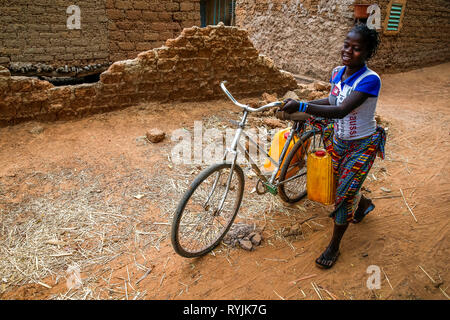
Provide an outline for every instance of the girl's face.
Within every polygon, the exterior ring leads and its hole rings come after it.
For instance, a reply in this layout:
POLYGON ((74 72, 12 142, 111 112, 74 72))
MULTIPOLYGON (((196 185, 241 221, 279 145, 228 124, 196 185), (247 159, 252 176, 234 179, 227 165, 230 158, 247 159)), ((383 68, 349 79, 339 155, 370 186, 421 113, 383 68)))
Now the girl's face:
POLYGON ((344 42, 343 46, 341 50, 341 55, 342 61, 344 66, 352 67, 356 67, 364 65, 366 61, 366 58, 368 54, 365 43, 362 38, 361 34, 354 32, 349 32, 344 42))

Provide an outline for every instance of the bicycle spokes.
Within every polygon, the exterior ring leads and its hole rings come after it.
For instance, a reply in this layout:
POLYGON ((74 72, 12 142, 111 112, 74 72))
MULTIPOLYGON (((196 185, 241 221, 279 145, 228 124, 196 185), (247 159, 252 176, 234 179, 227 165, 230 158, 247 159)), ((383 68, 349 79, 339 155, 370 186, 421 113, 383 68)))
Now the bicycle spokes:
POLYGON ((229 167, 218 171, 205 178, 197 187, 187 202, 178 227, 178 241, 183 250, 190 252, 198 252, 207 248, 218 239, 223 236, 224 232, 230 225, 240 203, 237 196, 243 189, 239 181, 238 175, 232 174, 229 167))

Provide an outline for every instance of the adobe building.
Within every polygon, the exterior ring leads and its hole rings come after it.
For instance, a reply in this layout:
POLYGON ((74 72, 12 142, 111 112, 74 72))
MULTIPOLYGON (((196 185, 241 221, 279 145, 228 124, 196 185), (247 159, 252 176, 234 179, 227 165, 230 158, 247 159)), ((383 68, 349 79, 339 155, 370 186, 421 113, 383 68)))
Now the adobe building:
POLYGON ((367 22, 367 16, 361 16, 358 9, 367 10, 367 5, 377 4, 380 9, 380 27, 381 43, 377 55, 368 63, 371 68, 379 72, 399 72, 445 62, 450 60, 450 8, 448 0, 297 0, 255 0, 251 1, 237 1, 236 14, 236 24, 247 29, 256 48, 263 54, 270 56, 280 68, 294 73, 328 81, 332 68, 340 64, 340 49, 347 33, 356 21, 367 22))
POLYGON ((327 80, 333 67, 340 63, 339 51, 346 34, 356 20, 364 21, 368 18, 355 16, 355 4, 377 4, 380 9, 381 28, 380 32, 382 41, 378 54, 368 65, 379 72, 397 72, 444 62, 450 59, 450 8, 447 0, 239 0, 53 0, 1 0, 0 5, 0 65, 8 67, 13 75, 38 75, 50 77, 64 76, 77 77, 100 73, 116 61, 135 58, 140 52, 162 46, 167 39, 177 37, 185 27, 215 25, 222 21, 226 25, 234 25, 247 29, 254 45, 261 53, 273 59, 277 66, 292 73, 327 80))

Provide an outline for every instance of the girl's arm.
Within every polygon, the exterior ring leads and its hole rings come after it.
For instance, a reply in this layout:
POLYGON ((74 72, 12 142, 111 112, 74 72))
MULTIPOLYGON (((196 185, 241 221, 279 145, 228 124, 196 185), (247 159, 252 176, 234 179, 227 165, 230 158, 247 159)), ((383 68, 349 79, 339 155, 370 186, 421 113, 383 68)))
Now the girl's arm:
POLYGON ((334 105, 330 105, 326 106, 320 104, 314 103, 316 101, 309 102, 305 112, 309 114, 325 118, 340 119, 345 117, 355 109, 365 102, 370 95, 366 93, 357 91, 353 91, 339 106, 334 105))
POLYGON ((309 103, 307 104, 323 105, 330 105, 329 100, 328 98, 324 98, 324 99, 315 100, 307 102, 309 103))
MULTIPOLYGON (((329 104, 328 99, 315 100, 307 103, 307 108, 303 111, 309 114, 325 118, 335 119, 339 119, 343 118, 351 112, 362 104, 370 95, 366 93, 358 91, 354 91, 338 106, 329 104)), ((294 100, 289 100, 285 105, 282 110, 290 113, 294 112, 299 111, 300 103, 294 100)))

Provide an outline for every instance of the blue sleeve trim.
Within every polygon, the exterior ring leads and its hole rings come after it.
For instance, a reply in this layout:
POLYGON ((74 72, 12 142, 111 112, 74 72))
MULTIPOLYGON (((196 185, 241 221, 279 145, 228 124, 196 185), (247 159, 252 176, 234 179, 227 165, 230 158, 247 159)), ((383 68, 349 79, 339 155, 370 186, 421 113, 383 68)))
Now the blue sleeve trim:
POLYGON ((355 91, 357 91, 367 93, 373 96, 378 96, 381 88, 381 82, 379 78, 375 75, 370 75, 368 76, 367 76, 359 82, 355 89, 355 91))
POLYGON ((336 74, 338 74, 340 70, 339 67, 335 67, 332 71, 329 82, 331 83, 335 83, 334 79, 332 78, 334 77, 338 75, 336 74))

